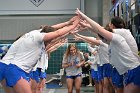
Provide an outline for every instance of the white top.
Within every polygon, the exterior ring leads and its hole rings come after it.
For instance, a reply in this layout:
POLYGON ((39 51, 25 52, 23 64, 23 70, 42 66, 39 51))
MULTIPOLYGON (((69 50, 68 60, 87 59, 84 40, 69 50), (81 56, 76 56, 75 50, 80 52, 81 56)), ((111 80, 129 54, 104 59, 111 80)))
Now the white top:
POLYGON ((137 44, 129 29, 113 29, 114 33, 118 34, 125 38, 126 41, 129 46, 134 54, 137 55, 138 53, 138 49, 137 44))
MULTIPOLYGON (((97 54, 94 56, 92 53, 91 56, 88 57, 89 60, 86 62, 92 62, 91 68, 95 70, 96 72, 97 70, 97 66, 98 62, 99 58, 98 60, 99 56, 97 59, 97 54)), ((93 53, 93 52, 97 50, 97 46, 96 48, 94 48, 88 45, 87 47, 89 52, 93 53)))
POLYGON ((22 38, 20 38, 20 39, 14 42, 9 49, 5 55, 2 59, 1 62, 7 64, 7 65, 11 63, 14 58, 16 53, 18 49, 18 47, 22 41, 22 38))
POLYGON ((120 75, 124 74, 125 73, 129 70, 133 69, 140 65, 140 62, 139 62, 137 57, 134 56, 130 48, 125 39, 121 36, 117 34, 112 33, 113 35, 112 41, 110 42, 109 51, 109 56, 111 64, 116 68, 120 75))
POLYGON ((97 66, 99 59, 98 53, 96 53, 95 57, 93 54, 87 58, 90 59, 86 62, 92 62, 91 68, 95 70, 96 71, 98 71, 97 66))
POLYGON ((98 48, 99 58, 100 62, 99 60, 100 63, 99 63, 101 67, 104 63, 105 64, 109 63, 109 59, 108 50, 108 44, 105 43, 100 40, 100 44, 98 48))
POLYGON ((47 71, 48 65, 48 55, 44 50, 42 54, 41 55, 41 59, 40 57, 36 65, 33 69, 33 71, 36 71, 37 68, 41 68, 41 71, 44 72, 45 72, 46 69, 47 71))
POLYGON ((14 64, 21 68, 22 69, 26 72, 29 73, 32 69, 37 63, 37 62, 41 55, 41 51, 42 51, 44 45, 43 38, 45 34, 46 33, 40 33, 40 30, 35 30, 33 31, 32 31, 28 33, 27 33, 18 40, 16 41, 18 42, 13 43, 17 49, 16 48, 16 53, 13 59, 12 60, 12 64, 14 64), (19 42, 17 41, 22 40, 19 42))
POLYGON ((89 52, 93 53, 93 52, 97 50, 97 48, 94 48, 88 45, 87 47, 89 52))

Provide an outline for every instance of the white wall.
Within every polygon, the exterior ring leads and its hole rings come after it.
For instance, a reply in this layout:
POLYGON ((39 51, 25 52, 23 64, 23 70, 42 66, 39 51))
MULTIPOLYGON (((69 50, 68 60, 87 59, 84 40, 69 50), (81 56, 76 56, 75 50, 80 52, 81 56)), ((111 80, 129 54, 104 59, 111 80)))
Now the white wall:
POLYGON ((83 5, 83 1, 85 0, 3 0, 0 4, 0 15, 6 15, 8 14, 13 15, 17 14, 15 15, 24 14, 74 14, 76 8, 78 8, 82 10, 83 10, 84 6, 83 5))
POLYGON ((100 23, 101 24, 102 24, 102 20, 99 19, 102 19, 102 0, 86 0, 85 5, 85 11, 86 15, 87 15, 93 19, 94 20, 100 23))
MULTIPOLYGON (((0 40, 13 40, 21 34, 28 32, 31 30, 39 28, 40 25, 44 24, 48 24, 50 25, 55 24, 57 23, 66 21, 74 15, 72 14, 53 14, 49 15, 51 14, 40 15, 36 14, 37 15, 15 15, 17 16, 13 15, 1 15, 0 18, 0 40)), ((103 0, 85 0, 85 4, 84 5, 85 7, 85 11, 86 15, 87 15, 93 19, 101 24, 102 24, 102 10, 101 6, 102 8, 101 1, 103 0)), ((82 34, 89 35, 93 35, 89 32, 82 32, 82 34)), ((8 0, 10 1, 12 0, 8 0)), ((47 1, 49 0, 45 0, 47 1)), ((7 6, 9 6, 8 4, 7 6)))

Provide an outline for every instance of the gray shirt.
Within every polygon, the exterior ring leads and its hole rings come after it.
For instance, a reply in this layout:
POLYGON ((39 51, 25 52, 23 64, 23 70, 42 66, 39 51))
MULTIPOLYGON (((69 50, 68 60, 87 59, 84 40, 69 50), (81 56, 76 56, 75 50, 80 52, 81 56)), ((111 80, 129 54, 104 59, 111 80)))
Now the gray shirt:
POLYGON ((84 57, 82 53, 81 52, 79 56, 78 54, 73 56, 74 55, 70 55, 66 58, 64 54, 62 63, 67 63, 74 62, 74 65, 69 67, 65 68, 66 74, 68 76, 75 76, 81 73, 82 73, 82 68, 81 67, 77 68, 75 65, 83 61, 81 60, 84 60, 84 57))

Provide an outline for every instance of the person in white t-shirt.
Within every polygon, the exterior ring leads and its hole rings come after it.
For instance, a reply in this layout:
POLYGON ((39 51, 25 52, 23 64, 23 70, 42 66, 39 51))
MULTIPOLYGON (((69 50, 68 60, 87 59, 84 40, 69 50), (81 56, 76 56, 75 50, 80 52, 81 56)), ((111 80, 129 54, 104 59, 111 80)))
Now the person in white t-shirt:
POLYGON ((88 47, 88 51, 91 52, 91 56, 88 56, 88 59, 90 59, 86 62, 89 62, 87 63, 91 65, 91 74, 93 81, 94 79, 95 89, 95 93, 99 93, 99 86, 98 82, 99 84, 98 77, 98 69, 97 64, 98 66, 99 56, 97 50, 97 48, 94 48, 89 45, 88 47))
POLYGON ((51 44, 51 47, 47 49, 47 48, 46 46, 46 51, 42 51, 42 55, 40 59, 37 61, 41 61, 39 62, 38 62, 34 68, 31 73, 31 77, 30 77, 32 93, 42 93, 43 91, 44 85, 45 87, 46 77, 46 72, 45 71, 47 70, 48 66, 48 62, 50 53, 54 51, 58 48, 63 45, 67 42, 67 39, 64 38, 60 40, 56 39, 57 41, 56 40, 57 43, 54 42, 49 44, 51 44))
POLYGON ((98 66, 98 74, 99 88, 99 93, 103 93, 101 92, 104 91, 104 93, 110 93, 110 89, 109 88, 111 81, 111 75, 110 71, 112 71, 112 67, 109 61, 108 50, 108 45, 100 40, 97 39, 93 37, 91 37, 80 35, 76 33, 76 34, 73 36, 78 37, 87 42, 92 44, 93 45, 97 45, 98 47, 99 59, 100 61, 98 62, 100 62, 98 66))
MULTIPOLYGON (((29 80, 28 75, 29 73, 36 64, 38 59, 39 59, 41 55, 41 51, 45 45, 44 46, 44 42, 47 42, 52 40, 53 39, 70 32, 72 30, 78 25, 79 21, 79 17, 77 16, 76 16, 71 24, 67 26, 57 30, 53 32, 46 32, 46 28, 45 27, 42 29, 36 30, 30 31, 32 32, 27 33, 18 39, 17 42, 14 42, 13 45, 16 45, 16 53, 8 66, 6 64, 8 63, 4 63, 2 60, 0 63, 0 81, 2 81, 5 77, 6 81, 6 82, 9 87, 13 87, 14 90, 18 93, 31 93, 31 90, 30 85, 28 81, 29 80)), ((67 21, 66 24, 68 23, 67 21)))
MULTIPOLYGON (((91 25, 91 29, 94 29, 94 31, 104 37, 110 44, 110 46, 109 46, 111 50, 110 51, 110 61, 112 65, 116 68, 120 75, 125 75, 124 79, 125 85, 124 89, 124 93, 139 93, 140 89, 140 63, 138 59, 133 53, 131 49, 127 43, 125 39, 121 35, 110 32, 106 30, 101 26, 97 23, 88 17, 84 14, 78 9, 77 9, 76 13, 84 19, 91 25)), ((115 29, 120 27, 124 24, 120 22, 118 25, 118 27, 114 25, 115 24, 111 22, 110 24, 112 28, 110 29, 115 29)), ((82 24, 81 21, 80 23, 82 24)))

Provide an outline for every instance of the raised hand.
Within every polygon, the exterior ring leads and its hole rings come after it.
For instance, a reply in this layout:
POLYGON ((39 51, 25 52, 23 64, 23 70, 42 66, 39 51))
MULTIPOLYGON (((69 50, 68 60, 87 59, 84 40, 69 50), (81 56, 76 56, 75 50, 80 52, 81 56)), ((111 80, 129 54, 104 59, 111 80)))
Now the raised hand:
POLYGON ((81 11, 77 8, 75 13, 79 16, 81 15, 81 11))
POLYGON ((91 29, 92 28, 90 24, 85 20, 81 20, 80 23, 82 29, 85 29, 90 28, 91 29))
POLYGON ((71 24, 76 20, 77 16, 72 17, 69 21, 67 21, 69 25, 71 24))
POLYGON ((81 39, 78 35, 78 33, 76 33, 72 35, 75 37, 75 40, 81 40, 81 39))

